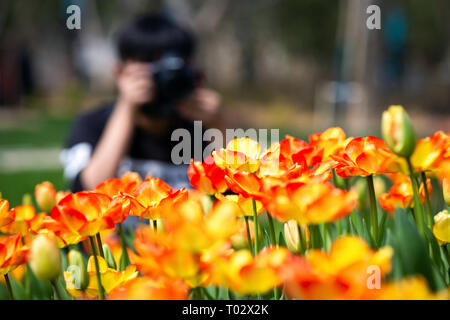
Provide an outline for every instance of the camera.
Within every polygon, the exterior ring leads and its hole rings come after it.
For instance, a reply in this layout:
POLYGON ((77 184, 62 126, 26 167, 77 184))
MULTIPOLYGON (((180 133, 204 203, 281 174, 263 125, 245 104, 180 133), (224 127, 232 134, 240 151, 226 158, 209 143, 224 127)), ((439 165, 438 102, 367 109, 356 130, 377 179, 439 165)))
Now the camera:
POLYGON ((197 84, 197 74, 194 69, 191 68, 182 57, 176 54, 167 54, 153 64, 152 69, 152 75, 155 86, 155 100, 149 105, 143 108, 145 113, 152 115, 170 115, 174 113, 174 109, 175 103, 189 96, 194 90, 197 84))

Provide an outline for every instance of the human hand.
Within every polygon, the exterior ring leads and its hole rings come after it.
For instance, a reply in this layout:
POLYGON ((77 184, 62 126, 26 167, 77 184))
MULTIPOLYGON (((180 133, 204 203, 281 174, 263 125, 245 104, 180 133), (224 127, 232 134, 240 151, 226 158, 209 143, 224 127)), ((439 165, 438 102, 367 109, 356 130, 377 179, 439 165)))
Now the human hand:
POLYGON ((189 98, 178 106, 178 111, 186 118, 197 120, 202 119, 200 120, 208 121, 216 116, 220 107, 222 101, 221 96, 219 93, 213 90, 205 88, 197 88, 189 98))
POLYGON ((127 62, 120 66, 116 77, 116 81, 119 93, 118 104, 130 108, 135 111, 139 109, 143 104, 151 102, 154 99, 155 93, 153 80, 151 76, 151 66, 149 63, 137 62, 127 62))

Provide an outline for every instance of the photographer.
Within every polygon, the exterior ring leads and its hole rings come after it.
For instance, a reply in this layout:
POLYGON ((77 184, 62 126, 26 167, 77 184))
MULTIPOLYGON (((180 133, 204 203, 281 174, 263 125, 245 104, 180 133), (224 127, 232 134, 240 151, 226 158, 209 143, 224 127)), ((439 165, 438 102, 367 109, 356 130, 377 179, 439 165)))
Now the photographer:
POLYGON ((115 102, 96 110, 81 115, 76 121, 69 137, 67 147, 61 154, 65 175, 72 183, 72 191, 91 190, 99 183, 109 178, 117 177, 128 171, 137 171, 143 178, 148 174, 162 179, 173 187, 178 188, 189 185, 185 165, 173 165, 170 158, 172 148, 177 142, 171 142, 171 133, 178 128, 186 128, 193 136, 193 120, 207 120, 215 116, 220 103, 220 96, 214 91, 200 87, 200 77, 190 64, 195 45, 193 36, 165 16, 153 14, 138 18, 123 29, 118 38, 118 51, 120 60, 115 71, 115 77, 118 90, 118 96, 115 102), (200 113, 203 119, 197 118, 200 113))

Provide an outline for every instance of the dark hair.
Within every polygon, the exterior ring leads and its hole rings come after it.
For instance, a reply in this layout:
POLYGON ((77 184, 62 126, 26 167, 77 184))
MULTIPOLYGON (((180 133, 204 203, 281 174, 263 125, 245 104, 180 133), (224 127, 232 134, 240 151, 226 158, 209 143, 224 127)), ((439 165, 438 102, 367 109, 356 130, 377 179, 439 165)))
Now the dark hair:
POLYGON ((150 62, 156 60, 162 55, 169 52, 178 54, 187 59, 191 58, 195 47, 195 41, 193 35, 187 30, 183 28, 164 15, 160 14, 148 14, 137 18, 123 28, 119 34, 117 43, 119 56, 122 61, 127 60, 134 60, 146 62, 150 62))

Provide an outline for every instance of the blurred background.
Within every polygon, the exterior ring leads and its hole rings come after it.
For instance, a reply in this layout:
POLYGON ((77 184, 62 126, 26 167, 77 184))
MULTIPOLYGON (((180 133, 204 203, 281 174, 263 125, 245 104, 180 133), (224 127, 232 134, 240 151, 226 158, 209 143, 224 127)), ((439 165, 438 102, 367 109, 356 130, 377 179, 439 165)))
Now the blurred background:
POLYGON ((387 1, 363 0, 265 0, 253 1, 231 0, 127 0, 42 0, 38 1, 2 0, 0 4, 0 193, 14 205, 20 204, 23 194, 33 192, 34 186, 44 180, 52 181, 58 189, 66 188, 58 158, 75 114, 114 98, 113 70, 115 59, 114 35, 121 25, 137 14, 155 11, 164 11, 195 32, 198 39, 197 63, 206 74, 207 85, 223 94, 223 120, 227 127, 280 128, 280 137, 287 133, 306 140, 309 134, 336 125, 342 126, 349 135, 379 135, 380 113, 391 104, 401 104, 408 110, 420 135, 432 134, 437 129, 450 131, 450 0, 394 0, 387 1), (71 3, 81 7, 81 30, 68 30, 66 26, 66 9, 71 3), (381 7, 381 30, 368 30, 366 8, 373 3, 381 7))

